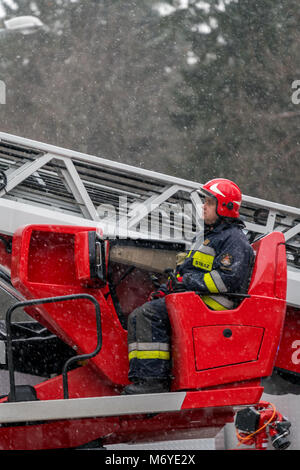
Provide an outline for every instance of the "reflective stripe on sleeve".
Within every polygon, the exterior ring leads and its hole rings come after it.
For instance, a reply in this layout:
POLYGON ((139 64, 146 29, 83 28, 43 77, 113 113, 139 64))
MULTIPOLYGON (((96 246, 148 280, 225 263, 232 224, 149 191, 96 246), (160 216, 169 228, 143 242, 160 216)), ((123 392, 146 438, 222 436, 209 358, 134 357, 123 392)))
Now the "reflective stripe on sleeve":
POLYGON ((214 270, 212 271, 211 271, 210 275, 213 280, 215 285, 219 292, 227 292, 227 288, 224 282, 223 281, 221 276, 219 272, 215 270, 214 270))
POLYGON ((205 304, 214 310, 219 311, 231 309, 234 307, 234 303, 229 299, 223 296, 201 296, 201 298, 205 304))
POLYGON ((205 284, 209 291, 209 292, 214 293, 218 293, 219 291, 210 273, 206 273, 203 278, 205 284))

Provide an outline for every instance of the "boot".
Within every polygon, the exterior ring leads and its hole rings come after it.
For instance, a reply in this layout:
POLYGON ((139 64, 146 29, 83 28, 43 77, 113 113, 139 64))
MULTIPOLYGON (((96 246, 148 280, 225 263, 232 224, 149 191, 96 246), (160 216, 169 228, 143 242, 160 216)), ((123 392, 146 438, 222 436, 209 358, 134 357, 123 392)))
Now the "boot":
POLYGON ((169 381, 166 379, 141 379, 125 387, 122 393, 122 395, 145 394, 164 393, 169 391, 169 381))

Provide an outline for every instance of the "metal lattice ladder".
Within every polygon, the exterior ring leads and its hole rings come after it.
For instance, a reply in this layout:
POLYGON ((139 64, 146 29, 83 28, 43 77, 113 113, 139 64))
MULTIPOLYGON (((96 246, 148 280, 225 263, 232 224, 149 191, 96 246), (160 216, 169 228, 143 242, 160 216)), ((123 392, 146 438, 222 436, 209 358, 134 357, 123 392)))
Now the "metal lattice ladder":
MULTIPOLYGON (((148 234, 157 239, 185 241, 188 245, 201 225, 201 201, 197 191, 202 185, 198 183, 112 161, 102 157, 92 156, 0 132, 0 234, 12 235, 18 227, 27 224, 63 224, 80 225, 103 228, 105 236, 112 237, 118 234, 143 238, 148 234), (147 233, 150 223, 151 229, 147 233)), ((300 307, 299 291, 300 285, 300 209, 244 195, 240 213, 245 223, 249 238, 253 241, 256 236, 278 230, 284 234, 287 246, 288 276, 288 289, 287 300, 290 305, 300 307)))

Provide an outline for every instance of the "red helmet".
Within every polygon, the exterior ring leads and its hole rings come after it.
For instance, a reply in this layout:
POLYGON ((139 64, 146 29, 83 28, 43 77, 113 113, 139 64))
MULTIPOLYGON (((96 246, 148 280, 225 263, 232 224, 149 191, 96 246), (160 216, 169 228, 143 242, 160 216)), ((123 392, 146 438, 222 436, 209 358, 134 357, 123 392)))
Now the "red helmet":
POLYGON ((200 191, 203 195, 211 197, 215 197, 217 200, 217 206, 216 210, 218 215, 224 217, 235 218, 239 218, 239 209, 241 204, 242 198, 242 194, 238 186, 233 182, 227 179, 220 178, 216 178, 207 182, 200 191))

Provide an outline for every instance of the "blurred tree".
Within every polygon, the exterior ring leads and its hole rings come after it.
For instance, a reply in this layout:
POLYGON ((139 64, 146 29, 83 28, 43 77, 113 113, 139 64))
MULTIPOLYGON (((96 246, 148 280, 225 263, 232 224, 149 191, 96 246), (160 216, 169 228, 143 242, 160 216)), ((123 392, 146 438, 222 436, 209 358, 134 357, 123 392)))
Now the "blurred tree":
POLYGON ((298 54, 300 39, 299 26, 300 13, 298 1, 266 0, 260 2, 251 0, 235 1, 210 0, 197 2, 190 0, 184 8, 178 8, 178 1, 167 2, 176 8, 169 16, 169 22, 184 30, 194 58, 194 65, 182 69, 182 75, 185 85, 176 91, 177 110, 172 113, 173 123, 189 144, 190 166, 186 176, 200 177, 204 174, 209 178, 218 176, 232 178, 241 185, 244 193, 288 204, 299 204, 299 130, 300 110, 291 102, 292 82, 300 76, 300 59, 298 54))
POLYGON ((165 171, 181 159, 181 138, 170 122, 167 102, 173 99, 169 90, 175 79, 168 69, 177 61, 172 45, 165 40, 165 33, 161 30, 159 14, 152 8, 153 2, 126 0, 89 0, 41 1, 15 0, 18 5, 17 14, 38 14, 48 29, 30 36, 8 35, 2 42, 2 60, 0 72, 7 85, 7 106, 0 108, 1 128, 5 131, 121 161, 161 171, 165 171))
POLYGON ((244 193, 293 205, 299 205, 299 131, 300 107, 292 101, 292 82, 300 78, 299 50, 300 36, 298 28, 300 12, 297 0, 184 0, 88 0, 0 0, 0 14, 10 16, 33 14, 39 16, 47 26, 47 30, 33 35, 9 34, 1 37, 0 79, 5 81, 7 94, 6 105, 0 105, 1 130, 123 162, 203 182, 211 177, 222 176, 235 179, 241 186, 244 193))

